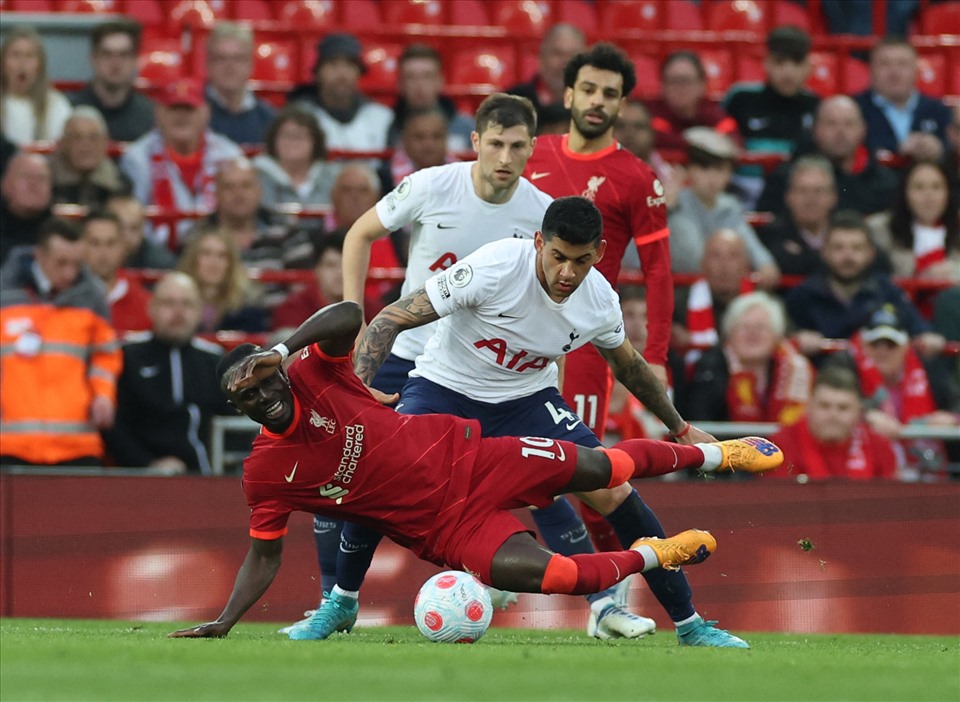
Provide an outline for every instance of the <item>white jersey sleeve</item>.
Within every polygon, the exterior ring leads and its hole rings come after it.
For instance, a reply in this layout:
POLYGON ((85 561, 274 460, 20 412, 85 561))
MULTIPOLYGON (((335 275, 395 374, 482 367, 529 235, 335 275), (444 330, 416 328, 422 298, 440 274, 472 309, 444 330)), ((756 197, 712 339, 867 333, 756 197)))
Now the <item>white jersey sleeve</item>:
POLYGON ((592 342, 595 346, 605 349, 615 349, 622 345, 626 337, 625 333, 621 307, 618 294, 608 286, 598 286, 598 296, 605 301, 595 309, 604 311, 604 323, 599 325, 592 342))
POLYGON ((425 288, 434 308, 441 317, 447 316, 457 310, 478 307, 493 296, 499 288, 503 278, 496 274, 501 262, 492 258, 481 262, 464 260, 456 264, 451 268, 432 277, 426 281, 425 288))
POLYGON ((390 231, 394 231, 422 218, 428 207, 431 191, 431 180, 424 176, 424 171, 418 171, 406 177, 389 193, 379 200, 376 206, 376 212, 383 226, 390 231))

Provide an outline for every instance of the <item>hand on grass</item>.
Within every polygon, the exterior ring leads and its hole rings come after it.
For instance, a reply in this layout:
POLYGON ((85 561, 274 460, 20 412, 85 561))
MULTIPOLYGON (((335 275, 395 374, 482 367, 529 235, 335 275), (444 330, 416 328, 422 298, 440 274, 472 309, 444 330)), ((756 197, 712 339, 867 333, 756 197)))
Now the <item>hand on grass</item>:
POLYGON ((216 621, 203 624, 193 627, 172 632, 166 636, 169 638, 220 638, 225 637, 229 632, 230 628, 226 623, 216 621))

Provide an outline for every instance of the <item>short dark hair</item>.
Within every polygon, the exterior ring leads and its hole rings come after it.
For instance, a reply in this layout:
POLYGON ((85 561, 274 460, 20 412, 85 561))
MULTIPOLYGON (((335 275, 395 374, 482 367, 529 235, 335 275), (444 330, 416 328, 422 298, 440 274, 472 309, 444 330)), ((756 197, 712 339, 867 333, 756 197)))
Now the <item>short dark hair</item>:
POLYGON ((280 128, 287 122, 292 122, 304 127, 308 130, 313 141, 312 158, 313 162, 325 159, 327 155, 325 134, 320 127, 316 117, 295 105, 287 105, 279 111, 268 127, 264 139, 266 153, 276 159, 276 141, 280 128))
POLYGON ((112 212, 103 209, 91 210, 81 221, 79 229, 82 235, 86 230, 89 223, 96 221, 109 221, 115 225, 122 234, 123 228, 122 223, 118 216, 112 212))
POLYGON ((397 66, 402 66, 406 61, 416 59, 429 59, 435 62, 441 69, 443 65, 441 54, 434 48, 426 44, 420 43, 413 43, 406 46, 405 47, 399 57, 397 66))
POLYGON ((903 47, 909 49, 915 56, 917 53, 915 48, 904 36, 894 35, 886 35, 878 40, 871 49, 869 56, 870 60, 874 59, 877 52, 881 49, 888 47, 903 47))
POLYGON ((624 285, 619 288, 618 291, 621 302, 628 301, 638 301, 647 302, 647 291, 645 286, 641 285, 624 285))
POLYGON ((841 229, 846 230, 855 230, 863 232, 872 245, 873 241, 869 228, 863 215, 854 210, 847 209, 836 211, 831 217, 829 222, 827 234, 828 238, 833 231, 841 229))
POLYGON ((112 20, 100 24, 94 27, 91 33, 91 49, 96 52, 103 40, 108 36, 116 34, 124 34, 130 37, 135 52, 139 53, 141 46, 141 41, 142 29, 140 24, 131 20, 112 20))
POLYGON ((220 388, 225 391, 224 382, 224 377, 229 370, 246 357, 258 352, 261 348, 251 343, 244 343, 235 347, 222 357, 217 364, 215 371, 220 388))
POLYGON ((660 78, 662 79, 669 66, 678 61, 686 61, 692 64, 699 78, 703 81, 707 81, 707 75, 706 70, 699 56, 696 52, 688 50, 680 50, 670 53, 663 61, 660 68, 660 78))
POLYGON ((522 125, 526 127, 531 137, 536 136, 537 126, 537 118, 535 109, 531 101, 524 97, 500 92, 488 96, 480 105, 476 113, 476 132, 481 135, 491 124, 498 124, 505 129, 518 125, 522 125))
POLYGON ((43 222, 38 228, 37 237, 37 247, 44 249, 53 237, 58 236, 71 242, 75 242, 79 241, 81 236, 78 228, 71 222, 60 218, 52 217, 43 222))
POLYGON ((769 55, 789 60, 800 64, 808 57, 811 47, 811 36, 801 28, 790 25, 775 27, 767 36, 766 47, 769 55))
POLYGON ((577 54, 566 64, 564 71, 564 81, 567 88, 574 88, 580 69, 585 66, 591 66, 598 69, 620 73, 623 82, 622 91, 622 96, 626 96, 632 93, 637 84, 636 71, 633 63, 623 50, 611 43, 605 42, 597 42, 588 51, 577 54))
POLYGON ((544 215, 541 227, 541 233, 545 240, 550 240, 555 236, 571 244, 580 245, 598 242, 602 236, 602 217, 600 211, 593 202, 582 196, 566 196, 554 200, 548 207, 544 215))
POLYGON ((735 158, 727 158, 716 155, 694 145, 688 144, 686 149, 687 165, 695 165, 704 168, 719 168, 726 165, 731 166, 737 163, 735 158))
POLYGON ((346 231, 342 229, 338 229, 317 238, 314 243, 314 248, 313 265, 316 266, 320 261, 326 251, 333 250, 342 253, 345 239, 346 231))
POLYGON ((862 394, 858 376, 853 370, 848 367, 840 365, 827 365, 816 374, 813 383, 813 389, 823 386, 838 390, 853 392, 858 396, 862 398, 862 394))

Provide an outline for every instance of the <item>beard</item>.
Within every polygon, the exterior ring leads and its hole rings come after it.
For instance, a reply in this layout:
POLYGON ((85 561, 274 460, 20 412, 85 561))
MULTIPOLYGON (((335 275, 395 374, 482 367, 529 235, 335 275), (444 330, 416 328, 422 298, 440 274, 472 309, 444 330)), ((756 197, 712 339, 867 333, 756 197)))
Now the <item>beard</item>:
POLYGON ((608 115, 599 111, 583 110, 574 110, 571 111, 575 127, 585 138, 593 138, 601 136, 611 128, 615 121, 616 115, 608 115), (586 118, 587 114, 598 114, 604 117, 603 121, 596 124, 588 122, 586 118))

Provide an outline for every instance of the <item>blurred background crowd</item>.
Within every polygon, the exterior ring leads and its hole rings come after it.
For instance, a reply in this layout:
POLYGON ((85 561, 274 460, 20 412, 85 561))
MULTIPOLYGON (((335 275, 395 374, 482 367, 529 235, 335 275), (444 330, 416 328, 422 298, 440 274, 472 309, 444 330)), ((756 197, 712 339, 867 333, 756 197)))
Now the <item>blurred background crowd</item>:
MULTIPOLYGON (((919 0, 734 2, 723 0, 524 2, 345 0, 1 0, 0 124, 0 459, 4 464, 151 467, 163 472, 213 474, 209 441, 213 417, 230 415, 212 371, 223 349, 249 339, 264 344, 343 296, 340 254, 348 228, 406 175, 419 169, 472 158, 473 111, 484 97, 499 90, 528 97, 537 108, 540 133, 566 133, 563 69, 569 59, 599 38, 621 45, 636 62, 639 85, 623 104, 615 131, 618 142, 654 167, 664 188, 676 289, 670 382, 677 406, 690 421, 772 423, 803 480, 839 476, 941 481, 960 475, 960 86, 960 4, 919 0), (52 76, 61 26, 82 27, 84 65, 65 78, 52 76)), ((365 301, 368 318, 397 296, 409 238, 400 230, 374 244, 365 301)), ((646 302, 636 250, 626 253, 620 292, 627 333, 639 349, 645 345, 646 302)), ((610 401, 610 437, 660 436, 662 430, 622 387, 610 401)))

